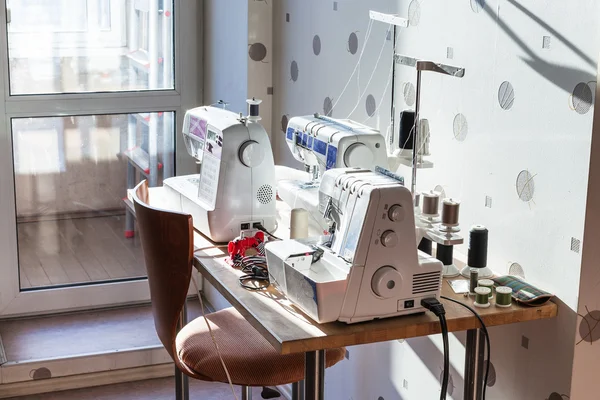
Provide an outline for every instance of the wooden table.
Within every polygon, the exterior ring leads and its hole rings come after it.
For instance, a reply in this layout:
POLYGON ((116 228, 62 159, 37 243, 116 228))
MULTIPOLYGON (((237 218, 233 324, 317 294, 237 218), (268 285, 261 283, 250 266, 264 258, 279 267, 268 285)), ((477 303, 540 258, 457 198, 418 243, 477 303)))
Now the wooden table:
MULTIPOLYGON (((325 349, 410 338, 441 333, 439 321, 432 313, 418 314, 349 325, 341 322, 322 324, 316 323, 293 305, 286 297, 273 287, 257 292, 249 291, 241 287, 238 280, 241 273, 225 263, 226 247, 219 247, 197 232, 193 243, 197 248, 194 264, 206 280, 216 288, 248 321, 259 332, 282 354, 304 352, 307 356, 307 361, 316 362, 321 359, 325 349)), ((445 309, 449 332, 467 331, 465 378, 465 400, 479 398, 483 385, 483 336, 478 330, 480 326, 478 321, 466 308, 442 299, 445 309)), ((550 302, 540 307, 526 307, 514 304, 509 308, 498 308, 493 306, 486 309, 477 309, 487 327, 555 317, 557 313, 557 305, 550 302)), ((444 280, 442 290, 443 295, 472 305, 472 300, 453 292, 449 284, 444 280)), ((285 236, 287 227, 281 226, 276 233, 281 236, 285 236)), ((285 205, 278 207, 280 214, 286 214, 285 205)), ((317 373, 322 375, 321 367, 322 363, 316 367, 317 373)), ((283 226, 284 218, 278 218, 283 226)), ((313 377, 307 375, 307 381, 313 377)))
MULTIPOLYGON (((195 251, 194 265, 208 282, 214 286, 248 321, 261 334, 282 354, 305 352, 307 361, 307 370, 315 373, 306 375, 306 387, 315 388, 324 377, 324 349, 418 337, 441 333, 439 321, 432 313, 417 314, 348 325, 340 322, 321 324, 316 323, 296 307, 282 294, 271 286, 266 291, 249 291, 241 287, 238 280, 241 272, 226 264, 226 246, 218 246, 196 231, 194 239, 195 251)), ((464 400, 480 399, 483 386, 484 343, 478 320, 466 309, 449 301, 443 300, 449 332, 467 331, 464 380, 465 384, 464 400)), ((491 308, 477 310, 488 327, 555 317, 557 313, 557 305, 551 302, 539 307, 525 307, 514 303, 510 308, 491 308)), ((278 202, 278 217, 279 227, 276 233, 279 237, 289 237, 289 209, 283 202, 278 202)), ((473 300, 455 294, 445 279, 442 288, 442 295, 470 304, 473 300)), ((152 188, 150 198, 153 206, 161 207, 162 188, 152 188)), ((313 231, 319 228, 312 226, 313 231)))

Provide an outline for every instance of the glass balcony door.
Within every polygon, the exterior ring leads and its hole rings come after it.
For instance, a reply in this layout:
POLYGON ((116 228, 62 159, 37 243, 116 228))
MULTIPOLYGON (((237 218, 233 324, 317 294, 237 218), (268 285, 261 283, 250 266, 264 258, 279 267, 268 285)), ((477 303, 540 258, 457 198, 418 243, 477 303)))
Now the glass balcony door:
POLYGON ((199 104, 197 53, 201 42, 198 4, 181 0, 6 0, 0 12, 0 90, 4 95, 0 105, 0 219, 4 225, 0 235, 0 317, 96 307, 149 300, 149 296, 142 254, 133 214, 125 201, 127 190, 145 178, 154 187, 179 170, 188 170, 193 162, 178 158, 179 133, 184 110, 199 104), (181 32, 185 32, 185 40, 179 40, 181 32))

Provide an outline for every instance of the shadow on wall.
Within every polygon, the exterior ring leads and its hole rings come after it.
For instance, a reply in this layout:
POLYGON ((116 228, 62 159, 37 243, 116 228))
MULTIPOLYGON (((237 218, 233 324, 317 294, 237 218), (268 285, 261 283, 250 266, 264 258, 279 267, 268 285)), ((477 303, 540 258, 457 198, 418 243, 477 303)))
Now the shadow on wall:
MULTIPOLYGON (((522 58, 523 61, 535 71, 551 83, 568 93, 572 93, 574 81, 579 82, 583 81, 587 83, 596 81, 596 76, 583 70, 550 63, 539 57, 517 34, 509 25, 506 21, 502 20, 499 14, 487 5, 483 9, 513 41, 527 54, 528 58, 522 58)), ((588 56, 565 37, 515 0, 506 0, 553 35, 581 58, 588 65, 595 71, 597 66, 588 56)))

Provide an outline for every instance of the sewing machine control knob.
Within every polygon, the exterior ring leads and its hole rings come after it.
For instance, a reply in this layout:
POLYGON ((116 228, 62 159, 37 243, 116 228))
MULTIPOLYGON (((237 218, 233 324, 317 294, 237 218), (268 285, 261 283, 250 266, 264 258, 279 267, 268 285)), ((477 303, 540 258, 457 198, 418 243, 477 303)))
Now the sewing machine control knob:
POLYGON ((388 215, 389 219, 394 222, 400 222, 404 220, 405 214, 403 207, 400 205, 394 205, 389 208, 388 215))
POLYGON ((239 149, 239 159, 245 166, 250 168, 259 166, 262 162, 265 155, 263 146, 259 143, 253 140, 248 140, 241 145, 239 149))
POLYGON ((378 269, 373 275, 371 281, 371 287, 373 292, 378 296, 385 298, 390 298, 398 295, 402 290, 402 274, 394 268, 390 266, 385 266, 378 269))
POLYGON ((398 243, 398 237, 396 233, 393 231, 389 230, 384 232, 381 236, 381 243, 386 247, 395 247, 398 243))

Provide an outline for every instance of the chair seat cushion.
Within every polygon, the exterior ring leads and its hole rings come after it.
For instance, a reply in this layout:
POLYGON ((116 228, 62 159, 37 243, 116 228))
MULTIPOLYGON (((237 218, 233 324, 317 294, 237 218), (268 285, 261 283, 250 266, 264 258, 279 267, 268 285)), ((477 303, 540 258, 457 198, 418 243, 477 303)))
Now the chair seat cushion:
MULTIPOLYGON (((207 315, 207 316, 224 362, 235 385, 258 386, 272 386, 292 383, 304 379, 304 353, 282 355, 245 320, 243 316, 233 308, 229 308, 207 315)), ((199 317, 188 324, 177 334, 176 345, 177 352, 180 362, 192 371, 201 376, 220 382, 228 382, 227 377, 205 321, 203 317, 199 317)), ((344 358, 346 349, 338 348, 326 351, 326 367, 332 366, 344 358)))

